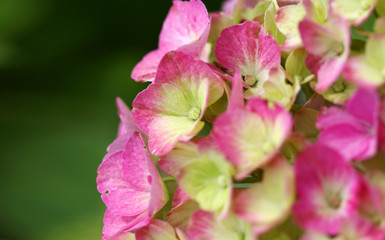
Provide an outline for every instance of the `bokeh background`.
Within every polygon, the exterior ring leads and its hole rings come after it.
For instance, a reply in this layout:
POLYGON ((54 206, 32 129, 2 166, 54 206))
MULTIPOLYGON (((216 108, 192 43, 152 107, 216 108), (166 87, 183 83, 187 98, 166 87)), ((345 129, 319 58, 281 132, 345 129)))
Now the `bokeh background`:
MULTIPOLYGON (((0 0, 0 183, 0 239, 15 240, 100 240, 105 208, 96 189, 96 171, 105 153, 106 146, 115 138, 119 120, 116 112, 115 97, 120 96, 130 105, 135 96, 146 84, 134 82, 130 77, 131 69, 148 51, 157 48, 157 42, 162 23, 171 5, 171 0, 153 0, 149 1, 117 0, 105 1, 95 0, 0 0)), ((203 0, 210 11, 218 10, 221 4, 220 0, 203 0)))

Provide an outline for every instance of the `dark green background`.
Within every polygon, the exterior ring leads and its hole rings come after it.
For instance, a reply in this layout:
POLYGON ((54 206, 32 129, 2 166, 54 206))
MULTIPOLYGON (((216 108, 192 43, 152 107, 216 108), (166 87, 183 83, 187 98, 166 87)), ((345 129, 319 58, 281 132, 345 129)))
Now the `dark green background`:
MULTIPOLYGON (((0 0, 0 203, 0 239, 19 240, 86 240, 100 239, 102 227, 102 219, 105 208, 96 189, 96 171, 105 153, 106 146, 115 138, 119 120, 116 113, 115 97, 120 96, 130 105, 135 96, 147 84, 135 83, 129 76, 133 67, 147 52, 157 47, 157 39, 164 19, 171 4, 171 0, 144 1, 122 0, 103 1, 99 0, 0 0)), ((208 10, 220 9, 221 1, 205 0, 208 10)))

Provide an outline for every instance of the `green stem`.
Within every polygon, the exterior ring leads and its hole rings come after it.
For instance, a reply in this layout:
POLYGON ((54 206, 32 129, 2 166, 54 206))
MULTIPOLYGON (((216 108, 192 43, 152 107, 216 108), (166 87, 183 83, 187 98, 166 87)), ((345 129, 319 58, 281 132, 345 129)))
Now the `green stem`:
POLYGON ((177 180, 173 177, 165 177, 163 179, 162 177, 162 181, 165 183, 168 182, 172 182, 177 180))

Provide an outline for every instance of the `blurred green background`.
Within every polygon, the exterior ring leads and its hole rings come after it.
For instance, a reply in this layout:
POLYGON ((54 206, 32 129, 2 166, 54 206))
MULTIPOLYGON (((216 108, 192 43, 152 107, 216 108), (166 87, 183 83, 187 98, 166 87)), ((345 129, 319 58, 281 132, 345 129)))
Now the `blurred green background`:
MULTIPOLYGON (((119 120, 116 113, 115 97, 120 96, 130 105, 135 96, 147 84, 135 83, 129 76, 133 67, 147 52, 157 47, 157 39, 164 19, 171 4, 171 0, 145 1, 121 0, 104 1, 96 0, 0 0, 0 186, 0 239, 17 240, 88 240, 101 239, 102 221, 105 208, 96 189, 96 171, 105 153, 106 146, 115 138, 119 120)), ((221 0, 206 0, 205 3, 210 11, 219 9, 221 0)))

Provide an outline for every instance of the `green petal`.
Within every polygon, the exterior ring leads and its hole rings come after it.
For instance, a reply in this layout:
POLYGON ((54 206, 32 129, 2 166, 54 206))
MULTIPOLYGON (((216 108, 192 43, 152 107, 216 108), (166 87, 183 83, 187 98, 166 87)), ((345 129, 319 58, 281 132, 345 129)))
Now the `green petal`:
POLYGON ((223 156, 215 151, 206 151, 197 158, 190 161, 184 165, 180 175, 178 177, 180 185, 191 197, 193 199, 197 201, 202 209, 208 211, 213 211, 219 214, 227 211, 229 206, 232 186, 231 182, 232 168, 223 156))

